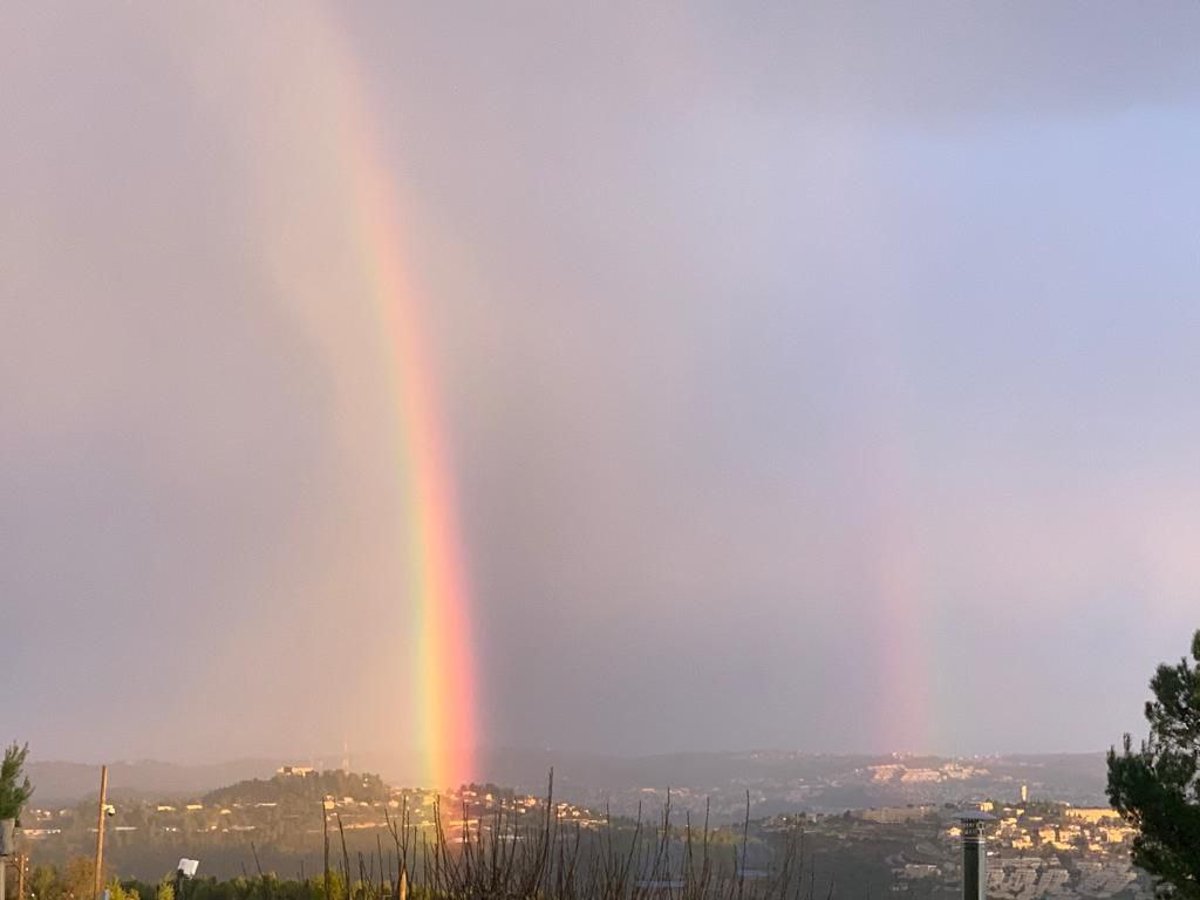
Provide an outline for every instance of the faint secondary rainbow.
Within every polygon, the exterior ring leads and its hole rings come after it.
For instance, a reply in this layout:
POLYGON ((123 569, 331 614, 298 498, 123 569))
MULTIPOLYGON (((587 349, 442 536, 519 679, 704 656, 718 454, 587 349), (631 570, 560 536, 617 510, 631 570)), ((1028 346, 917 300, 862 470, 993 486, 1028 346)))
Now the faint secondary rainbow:
MULTIPOLYGON (((911 473, 911 449, 907 431, 903 427, 904 391, 893 385, 880 399, 869 431, 861 437, 869 450, 868 494, 873 512, 870 535, 876 551, 868 572, 867 588, 875 598, 875 644, 878 649, 876 739, 882 742, 878 749, 904 753, 929 753, 937 740, 931 640, 939 627, 928 597, 928 573, 920 532, 911 473)), ((875 335, 875 354, 886 358, 889 345, 882 336, 875 335)))
POLYGON ((438 407, 438 393, 415 295, 404 259, 405 240, 398 213, 396 180, 386 165, 368 113, 367 92, 341 36, 329 28, 343 94, 338 110, 343 144, 340 151, 351 207, 351 216, 369 290, 368 300, 380 321, 396 414, 397 470, 401 479, 405 508, 408 596, 415 613, 414 677, 417 736, 428 786, 439 788, 453 787, 475 776, 476 712, 474 659, 470 635, 469 596, 456 513, 455 486, 438 407))

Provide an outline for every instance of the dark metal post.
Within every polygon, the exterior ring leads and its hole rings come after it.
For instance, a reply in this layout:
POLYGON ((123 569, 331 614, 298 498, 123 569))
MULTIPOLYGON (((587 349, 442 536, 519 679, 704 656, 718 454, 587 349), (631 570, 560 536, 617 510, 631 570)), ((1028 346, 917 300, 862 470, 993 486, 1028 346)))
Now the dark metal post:
POLYGON ((963 900, 986 900, 987 882, 986 851, 984 829, 985 823, 994 819, 990 814, 971 810, 959 816, 962 830, 963 864, 963 900))

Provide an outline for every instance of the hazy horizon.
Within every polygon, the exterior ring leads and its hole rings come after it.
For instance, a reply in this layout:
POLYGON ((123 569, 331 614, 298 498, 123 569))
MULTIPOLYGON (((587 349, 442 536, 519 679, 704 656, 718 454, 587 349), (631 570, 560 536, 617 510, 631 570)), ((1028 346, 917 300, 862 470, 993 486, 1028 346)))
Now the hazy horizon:
POLYGON ((288 7, 10 4, 0 14, 6 139, 0 143, 0 518, 0 738, 28 741, 37 760, 302 758, 349 745, 411 761, 475 709, 479 746, 556 747, 630 756, 734 746, 820 752, 1091 752, 1138 733, 1154 665, 1179 658, 1199 624, 1200 270, 1196 264, 1200 217, 1200 7, 1192 4, 765 4, 607 7, 299 2, 288 7), (434 612, 420 558, 439 560, 464 593, 466 666, 421 642, 434 612), (387 284, 397 283, 421 328, 388 318, 387 284), (472 670, 475 702, 449 698, 448 677, 472 670), (430 463, 433 502, 409 483, 416 460, 430 463), (440 445, 415 424, 440 423, 440 445), (451 537, 430 550, 430 527, 451 537))
MULTIPOLYGON (((703 750, 685 749, 665 750, 642 754, 608 753, 593 749, 505 746, 492 748, 480 748, 481 758, 485 760, 496 754, 523 754, 631 761, 689 756, 744 756, 754 754, 773 754, 878 759, 984 759, 1040 757, 1104 756, 1108 747, 1093 750, 999 751, 992 753, 960 754, 884 751, 811 751, 779 747, 749 747, 703 750)), ((51 758, 32 756, 32 746, 29 761, 32 766, 49 765, 78 765, 98 768, 103 765, 162 765, 183 768, 208 768, 250 763, 260 763, 274 765, 320 763, 322 768, 339 769, 342 758, 341 751, 302 755, 273 754, 206 758, 175 757, 51 758)), ((365 748, 350 754, 351 771, 375 772, 392 751, 365 748)), ((482 770, 479 777, 486 778, 490 775, 482 770)))

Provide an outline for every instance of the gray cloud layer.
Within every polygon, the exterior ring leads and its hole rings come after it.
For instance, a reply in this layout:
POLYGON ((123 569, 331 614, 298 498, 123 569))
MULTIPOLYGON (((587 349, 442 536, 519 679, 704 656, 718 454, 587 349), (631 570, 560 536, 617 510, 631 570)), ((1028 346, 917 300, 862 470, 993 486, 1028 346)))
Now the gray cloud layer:
POLYGON ((346 208, 339 133, 339 40, 351 49, 398 196, 446 402, 472 580, 489 741, 630 750, 750 746, 958 750, 1095 748, 1133 726, 1152 663, 1180 651, 1195 618, 1195 414, 1198 12, 1193 5, 930 4, 582 11, 564 6, 296 11, 286 18, 242 9, 9 10, 1 74, 9 135, 0 147, 0 588, 15 649, 0 660, 7 720, 52 755, 204 756, 324 750, 341 742, 401 746, 408 739, 403 540, 387 379, 346 208))

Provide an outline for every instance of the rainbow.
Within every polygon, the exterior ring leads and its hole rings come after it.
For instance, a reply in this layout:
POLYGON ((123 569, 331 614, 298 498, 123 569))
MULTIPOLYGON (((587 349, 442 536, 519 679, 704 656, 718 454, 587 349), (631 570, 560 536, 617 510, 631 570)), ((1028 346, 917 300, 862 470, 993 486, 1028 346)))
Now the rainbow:
POLYGON ((438 393, 419 315, 418 298, 409 280, 402 252, 405 242, 395 204, 396 188, 367 115, 366 89, 335 29, 328 35, 340 52, 346 97, 341 105, 341 134, 349 136, 340 157, 351 185, 352 220, 369 294, 367 299, 378 317, 396 415, 394 444, 406 507, 408 597, 416 613, 414 664, 416 730, 426 784, 439 789, 456 786, 475 777, 476 711, 474 660, 470 634, 469 594, 456 517, 456 492, 438 408, 438 393))
POLYGON ((872 499, 871 535, 876 552, 867 567, 867 588, 875 598, 875 635, 868 640, 878 649, 875 721, 875 739, 882 743, 875 749, 887 752, 916 753, 929 752, 941 735, 937 733, 934 713, 936 709, 930 638, 938 627, 936 611, 927 600, 929 589, 928 567, 917 524, 910 450, 895 409, 903 400, 891 400, 876 415, 869 464, 868 496, 872 499))

